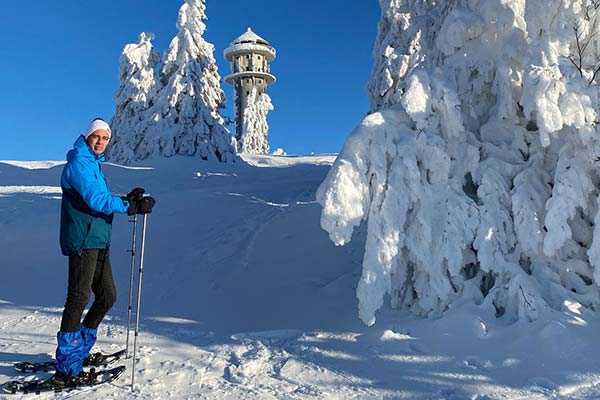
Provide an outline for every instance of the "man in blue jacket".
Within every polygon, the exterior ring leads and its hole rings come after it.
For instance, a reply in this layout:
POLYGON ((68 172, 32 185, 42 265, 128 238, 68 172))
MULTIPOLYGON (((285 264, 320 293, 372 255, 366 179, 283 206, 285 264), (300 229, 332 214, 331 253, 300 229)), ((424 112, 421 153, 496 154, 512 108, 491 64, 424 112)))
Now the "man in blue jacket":
POLYGON ((69 257, 68 290, 60 330, 57 335, 58 346, 56 352, 57 367, 52 383, 57 387, 75 386, 86 381, 87 377, 82 368, 84 364, 93 364, 93 358, 89 353, 96 341, 97 327, 116 300, 116 290, 112 274, 109 252, 112 224, 114 213, 134 215, 150 213, 155 203, 153 198, 143 196, 144 190, 136 187, 125 198, 111 195, 100 166, 105 159, 104 154, 111 137, 111 131, 109 125, 101 119, 95 119, 89 125, 84 134, 77 139, 72 150, 67 153, 67 163, 64 167, 61 179, 62 193, 60 235, 60 245, 63 254, 69 257), (81 317, 93 291, 94 300, 82 322, 81 317))

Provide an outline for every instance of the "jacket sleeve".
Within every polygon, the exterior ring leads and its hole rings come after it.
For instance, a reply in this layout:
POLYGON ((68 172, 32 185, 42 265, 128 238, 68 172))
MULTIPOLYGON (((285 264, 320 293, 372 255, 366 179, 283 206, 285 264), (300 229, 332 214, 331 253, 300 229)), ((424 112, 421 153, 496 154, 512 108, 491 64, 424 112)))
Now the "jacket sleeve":
MULTIPOLYGON (((129 202, 111 194, 103 181, 99 180, 103 178, 98 178, 93 170, 93 166, 83 161, 75 160, 71 163, 65 177, 66 183, 78 192, 82 197, 88 206, 94 211, 106 214, 119 213, 126 214, 129 206, 129 202)), ((64 181, 62 186, 66 186, 64 181)))

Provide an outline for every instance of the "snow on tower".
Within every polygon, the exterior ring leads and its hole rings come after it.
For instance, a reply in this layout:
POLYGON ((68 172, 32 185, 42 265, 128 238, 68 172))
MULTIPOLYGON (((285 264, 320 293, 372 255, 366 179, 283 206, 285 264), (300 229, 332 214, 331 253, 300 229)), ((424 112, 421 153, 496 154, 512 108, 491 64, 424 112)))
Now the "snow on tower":
POLYGON ((242 119, 243 130, 240 141, 238 139, 238 150, 240 153, 259 154, 269 154, 269 146, 267 137, 268 133, 267 113, 274 109, 271 102, 269 95, 265 93, 259 94, 256 88, 252 88, 251 92, 247 99, 247 106, 244 111, 242 119))
POLYGON ((276 78, 270 73, 270 67, 269 62, 275 58, 276 54, 275 50, 267 41, 256 34, 249 27, 246 32, 233 41, 230 45, 224 52, 224 56, 231 64, 232 73, 224 78, 226 82, 234 86, 236 113, 235 111, 236 133, 236 140, 241 141, 244 130, 244 112, 248 103, 248 98, 255 87, 258 94, 266 93, 267 86, 275 82, 276 78))

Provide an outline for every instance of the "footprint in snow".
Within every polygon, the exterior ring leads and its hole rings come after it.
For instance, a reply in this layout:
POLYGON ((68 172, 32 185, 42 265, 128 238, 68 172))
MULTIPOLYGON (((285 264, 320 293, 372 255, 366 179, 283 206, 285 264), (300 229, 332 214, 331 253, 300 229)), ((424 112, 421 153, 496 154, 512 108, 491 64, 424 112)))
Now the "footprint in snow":
POLYGON ((231 336, 232 339, 238 341, 252 340, 264 342, 269 343, 277 343, 295 339, 302 336, 302 332, 298 330, 289 329, 287 330, 278 330, 258 332, 239 333, 231 336))
MULTIPOLYGON (((447 388, 439 391, 433 394, 428 400, 472 400, 472 397, 467 394, 463 391, 459 389, 455 388, 447 388)), ((484 400, 483 398, 479 400, 484 400)))
MULTIPOLYGON (((390 344, 401 347, 403 352, 408 354, 419 355, 428 354, 428 350, 423 344, 419 343, 419 339, 413 337, 407 334, 402 333, 391 330, 385 330, 381 336, 380 335, 379 341, 385 345, 390 344)), ((376 348, 378 349, 381 347, 377 344, 376 348)))
POLYGON ((494 368, 494 364, 489 360, 482 360, 477 357, 473 356, 469 356, 464 359, 460 364, 460 368, 466 368, 476 370, 490 370, 494 368))
POLYGON ((532 391, 540 391, 543 393, 548 394, 556 392, 559 390, 559 386, 555 383, 549 379, 541 377, 535 377, 530 380, 530 384, 532 387, 532 391))

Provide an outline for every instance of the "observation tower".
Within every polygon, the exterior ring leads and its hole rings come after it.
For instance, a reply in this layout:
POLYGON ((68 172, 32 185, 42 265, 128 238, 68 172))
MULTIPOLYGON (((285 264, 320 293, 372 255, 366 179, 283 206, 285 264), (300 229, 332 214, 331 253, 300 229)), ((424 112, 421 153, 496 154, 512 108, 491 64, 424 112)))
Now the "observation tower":
POLYGON ((267 41, 256 34, 249 27, 246 32, 230 43, 229 47, 225 49, 224 56, 231 64, 231 74, 224 78, 225 82, 234 86, 235 118, 235 137, 239 140, 242 134, 243 114, 247 104, 247 99, 252 89, 256 88, 258 93, 265 93, 268 85, 274 83, 276 79, 270 72, 270 67, 269 63, 275 58, 276 54, 275 50, 267 41))

